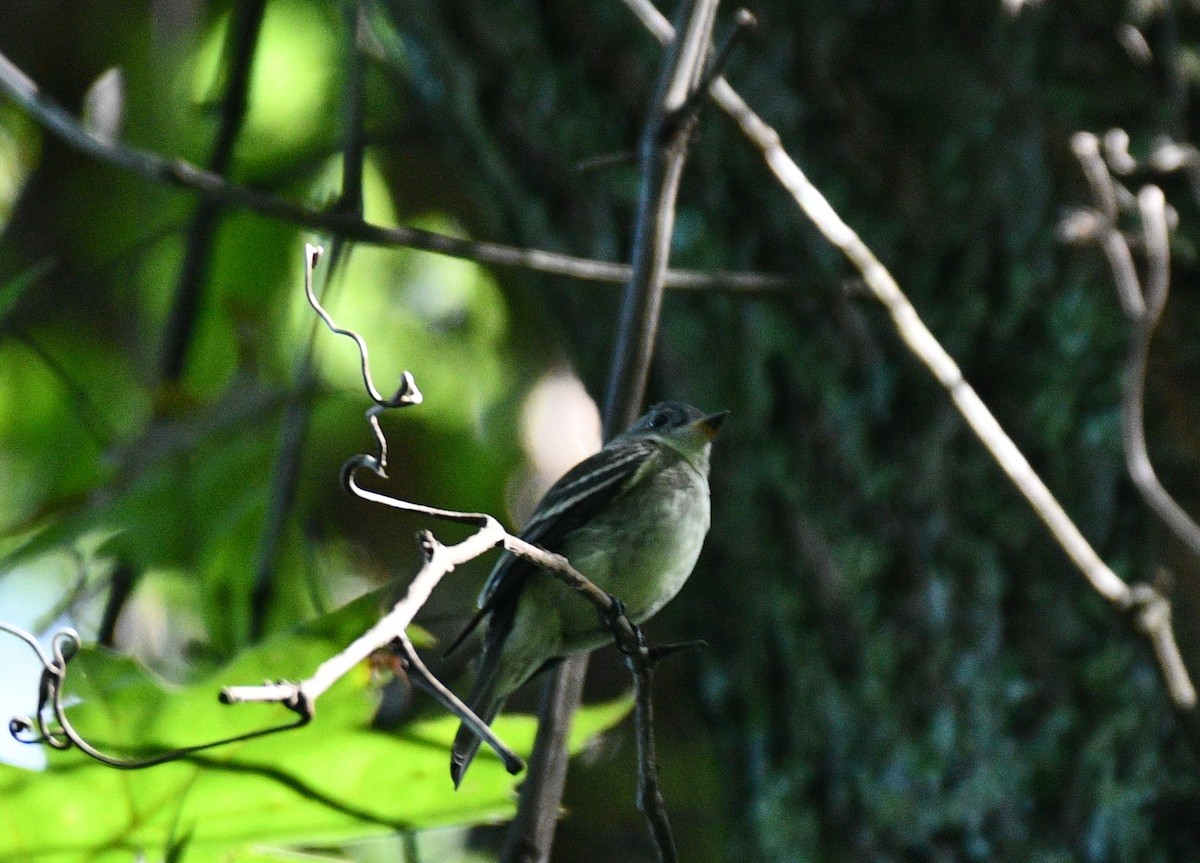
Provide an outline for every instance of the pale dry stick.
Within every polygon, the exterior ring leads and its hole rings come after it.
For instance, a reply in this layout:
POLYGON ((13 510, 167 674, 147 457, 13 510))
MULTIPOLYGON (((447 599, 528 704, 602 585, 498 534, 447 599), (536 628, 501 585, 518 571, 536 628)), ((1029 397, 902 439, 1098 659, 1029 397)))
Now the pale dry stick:
MULTIPOLYGON (((714 81, 709 94, 761 152, 769 168, 826 239, 839 249, 856 268, 875 298, 886 308, 901 339, 947 391, 963 418, 1010 480, 1023 495, 1067 555, 1097 592, 1122 611, 1145 607, 1144 591, 1136 593, 1103 562, 965 378, 957 365, 925 325, 895 280, 860 237, 846 224, 782 146, 778 133, 758 116, 724 78, 714 81)), ((1150 640, 1171 697, 1180 708, 1190 711, 1198 703, 1195 687, 1181 661, 1168 614, 1139 615, 1139 627, 1153 629, 1150 640)), ((675 34, 670 24, 648 0, 624 0, 659 40, 667 43, 675 34)), ((1154 591, 1163 604, 1167 600, 1154 591)))
MULTIPOLYGON (((1151 341, 1166 304, 1170 279, 1169 223, 1165 196, 1159 186, 1147 185, 1139 190, 1135 201, 1142 227, 1142 244, 1146 257, 1145 278, 1139 280, 1129 243, 1117 224, 1118 210, 1109 208, 1108 203, 1128 196, 1120 196, 1101 151, 1099 139, 1091 133, 1079 132, 1072 139, 1072 148, 1082 167, 1101 212, 1093 235, 1098 240, 1110 264, 1121 306, 1132 328, 1124 375, 1122 407, 1122 438, 1128 473, 1147 505, 1196 558, 1200 560, 1200 528, 1163 486, 1149 457, 1145 434, 1145 389, 1151 341)), ((1115 138, 1115 132, 1109 132, 1105 139, 1115 138)))
MULTIPOLYGON (((313 717, 319 697, 361 662, 394 642, 407 640, 406 630, 442 578, 459 566, 506 542, 507 534, 496 519, 479 514, 439 513, 463 517, 455 520, 483 521, 479 530, 458 544, 447 546, 435 541, 427 533, 423 539, 426 561, 410 584, 404 597, 379 621, 340 652, 319 665, 311 676, 300 682, 283 681, 255 686, 229 686, 221 691, 220 698, 223 703, 272 702, 281 703, 304 717, 313 717)), ((505 747, 486 725, 476 717, 471 723, 471 712, 460 702, 463 713, 459 715, 474 727, 475 732, 499 754, 510 773, 517 773, 524 767, 521 759, 505 747)), ((426 512, 426 508, 400 501, 359 488, 356 493, 362 498, 409 511, 426 512)))
POLYGON ((456 567, 498 546, 549 571, 585 597, 603 615, 618 644, 627 652, 641 645, 641 637, 612 598, 572 567, 567 559, 530 544, 508 533, 491 515, 441 509, 398 499, 361 487, 354 476, 360 467, 385 478, 387 446, 377 418, 382 410, 419 404, 423 398, 409 372, 404 372, 395 395, 385 399, 372 380, 367 343, 357 332, 339 326, 317 299, 313 286, 313 271, 322 253, 321 247, 306 244, 304 289, 310 305, 332 333, 352 339, 358 350, 363 384, 374 404, 366 413, 378 446, 375 455, 358 455, 348 460, 342 468, 342 483, 348 492, 368 502, 435 519, 474 526, 478 532, 454 546, 444 546, 426 531, 420 537, 426 562, 410 584, 405 596, 377 623, 338 654, 323 662, 309 678, 299 682, 284 681, 256 686, 234 686, 223 689, 220 696, 224 703, 266 702, 283 704, 301 716, 301 723, 312 719, 317 699, 350 670, 380 648, 398 647, 419 682, 497 752, 511 774, 521 771, 523 761, 503 745, 486 724, 426 669, 406 636, 406 630, 442 578, 456 567))
POLYGON ((1101 153, 1099 138, 1090 133, 1081 131, 1072 137, 1072 149, 1092 190, 1098 209, 1100 230, 1099 243, 1112 271, 1121 308, 1132 321, 1145 316, 1145 302, 1138 284, 1138 277, 1129 245, 1116 228, 1119 206, 1116 188, 1101 153))
MULTIPOLYGON (((8 95, 46 129, 73 148, 101 162, 160 184, 183 188, 219 203, 357 242, 384 247, 406 247, 492 265, 513 267, 596 282, 623 283, 630 277, 630 266, 536 249, 519 248, 491 242, 466 240, 409 226, 384 226, 364 221, 359 215, 337 209, 322 210, 257 189, 233 184, 223 176, 201 168, 182 159, 166 158, 154 152, 92 136, 81 121, 44 93, 37 85, 4 55, 0 53, 0 92, 8 95)), ((667 287, 686 290, 708 290, 750 295, 782 293, 794 282, 789 278, 759 273, 672 271, 666 275, 667 287)))

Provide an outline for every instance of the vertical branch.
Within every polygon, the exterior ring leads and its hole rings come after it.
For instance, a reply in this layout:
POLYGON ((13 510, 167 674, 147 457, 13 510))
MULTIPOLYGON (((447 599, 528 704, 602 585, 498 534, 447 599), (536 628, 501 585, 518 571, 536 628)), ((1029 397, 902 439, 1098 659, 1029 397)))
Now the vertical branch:
MULTIPOLYGON (((609 439, 636 419, 642 402, 658 326, 663 287, 675 216, 675 202, 696 112, 689 105, 689 97, 704 75, 704 66, 711 42, 718 0, 683 0, 680 10, 682 37, 673 42, 665 57, 650 116, 640 144, 641 182, 633 246, 632 274, 626 285, 604 412, 604 437, 609 439)), ((568 658, 553 674, 546 686, 530 768, 502 856, 504 863, 543 863, 548 860, 566 777, 567 758, 563 744, 580 699, 588 661, 586 653, 568 658)), ((662 859, 673 859, 673 844, 658 846, 662 859)))
MULTIPOLYGON (((219 222, 221 204, 214 197, 204 197, 198 202, 189 227, 179 285, 167 319, 161 361, 161 377, 167 381, 176 381, 182 377, 193 336, 208 274, 212 248, 219 222)), ((225 176, 232 162, 233 152, 247 113, 249 85, 257 43, 267 0, 245 0, 235 5, 234 17, 226 46, 225 84, 221 102, 219 126, 209 161, 209 169, 214 175, 225 176)))
POLYGON ((653 840, 659 856, 660 863, 670 863, 677 860, 677 853, 672 832, 666 816, 665 804, 658 780, 656 744, 653 731, 654 727, 652 687, 653 667, 652 662, 637 663, 633 657, 627 655, 626 662, 635 678, 635 712, 636 740, 639 771, 639 785, 637 795, 638 808, 647 819, 653 840))
POLYGON ((639 146, 641 182, 635 225, 631 276, 625 287, 616 347, 605 400, 604 435, 607 440, 636 420, 642 402, 659 319, 663 288, 675 218, 675 203, 691 133, 697 114, 693 111, 684 112, 689 96, 704 75, 704 60, 709 48, 716 9, 716 0, 698 0, 691 7, 682 39, 673 43, 674 51, 668 51, 653 108, 639 146))
POLYGON ((573 715, 581 701, 584 679, 587 667, 587 654, 580 654, 569 658, 549 674, 542 694, 537 735, 528 762, 526 779, 522 787, 516 815, 508 830, 500 860, 506 863, 544 863, 549 860, 549 853, 553 840, 565 781, 567 765, 566 744, 573 715))
MULTIPOLYGON (((1123 447, 1130 476, 1145 502, 1177 539, 1185 545, 1196 559, 1200 559, 1200 527, 1163 486, 1149 457, 1145 434, 1145 392, 1151 341, 1166 301, 1169 281, 1169 253, 1164 199, 1162 191, 1157 186, 1146 186, 1137 194, 1148 261, 1141 314, 1129 316, 1131 332, 1123 384, 1122 425, 1123 447)), ((1110 233, 1120 235, 1114 228, 1110 233)))

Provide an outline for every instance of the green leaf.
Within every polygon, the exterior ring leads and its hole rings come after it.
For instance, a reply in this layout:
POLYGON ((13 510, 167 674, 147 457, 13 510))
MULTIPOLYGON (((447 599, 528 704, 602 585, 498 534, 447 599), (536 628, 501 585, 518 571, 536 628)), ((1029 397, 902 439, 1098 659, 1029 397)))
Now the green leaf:
MULTIPOLYGON (((448 773, 448 751, 458 723, 453 717, 415 718, 393 731, 372 729, 376 700, 368 669, 360 666, 320 699, 314 720, 305 727, 196 754, 187 759, 144 770, 122 771, 99 764, 74 751, 52 754, 46 773, 0 767, 0 859, 34 863, 127 861, 142 853, 149 859, 216 860, 268 860, 288 846, 330 844, 403 830, 508 818, 514 809, 513 780, 490 752, 482 752, 461 790, 454 791, 448 773)), ((378 615, 376 599, 369 595, 299 631, 246 652, 212 677, 180 688, 166 684, 134 661, 100 649, 86 649, 70 663, 68 692, 81 702, 68 712, 81 735, 106 752, 141 756, 288 721, 292 715, 277 705, 221 706, 215 698, 221 686, 281 678, 300 679, 355 637, 378 615)), ((630 710, 629 698, 585 708, 576 720, 570 745, 576 751, 589 737, 615 724, 630 710)), ((518 752, 529 752, 536 727, 533 716, 507 716, 495 722, 496 733, 518 752)))

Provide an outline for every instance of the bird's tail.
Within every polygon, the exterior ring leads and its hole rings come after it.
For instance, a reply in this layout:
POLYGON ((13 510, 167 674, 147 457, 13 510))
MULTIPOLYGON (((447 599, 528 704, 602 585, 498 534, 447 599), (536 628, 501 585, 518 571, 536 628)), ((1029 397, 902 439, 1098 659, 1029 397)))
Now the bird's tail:
MULTIPOLYGON (((473 712, 486 724, 490 725, 505 702, 505 696, 496 697, 495 691, 500 663, 497 651, 486 651, 483 657, 478 675, 466 702, 473 712)), ((451 749, 450 773, 456 789, 459 785, 482 742, 466 723, 461 723, 451 749)))

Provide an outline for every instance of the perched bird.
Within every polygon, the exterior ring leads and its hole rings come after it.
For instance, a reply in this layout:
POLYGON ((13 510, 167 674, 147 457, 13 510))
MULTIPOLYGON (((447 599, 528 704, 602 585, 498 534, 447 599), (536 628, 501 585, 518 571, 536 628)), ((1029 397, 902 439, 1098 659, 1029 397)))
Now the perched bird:
MULTIPOLYGON (((626 431, 565 474, 543 497, 520 537, 566 557, 577 570, 623 603, 630 621, 640 625, 673 598, 691 573, 710 525, 709 458, 711 443, 728 412, 707 415, 685 402, 660 402, 626 431)), ((611 640, 594 607, 552 575, 506 552, 492 571, 478 599, 479 611, 455 643, 455 647, 486 617, 487 623, 479 671, 466 703, 489 725, 508 697, 534 675, 572 653, 591 650, 611 640)), ((481 742, 465 724, 459 727, 451 753, 451 776, 457 788, 481 742)))

